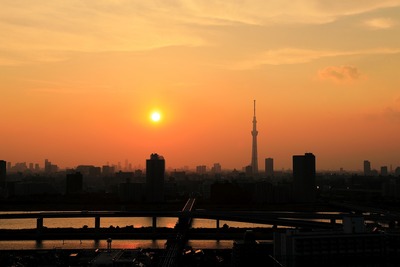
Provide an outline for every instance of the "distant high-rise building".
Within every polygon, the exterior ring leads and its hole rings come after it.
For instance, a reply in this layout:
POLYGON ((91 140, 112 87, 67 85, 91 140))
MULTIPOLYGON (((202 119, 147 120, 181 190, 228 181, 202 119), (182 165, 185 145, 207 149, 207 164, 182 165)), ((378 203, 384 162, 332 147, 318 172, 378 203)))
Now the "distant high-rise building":
POLYGON ((44 169, 46 173, 50 173, 51 171, 51 162, 49 162, 47 158, 46 160, 45 158, 44 169))
POLYGON ((2 160, 0 160, 0 187, 4 187, 5 186, 7 171, 7 165, 6 161, 2 160))
POLYGON ((199 174, 205 174, 206 172, 206 166, 204 165, 198 165, 200 166, 196 166, 196 173, 199 174))
POLYGON ((128 168, 129 164, 128 159, 126 159, 125 162, 124 170, 127 171, 128 171, 129 167, 128 168))
POLYGON ((364 160, 364 166, 363 171, 364 169, 364 175, 366 176, 371 175, 371 165, 370 161, 366 160, 364 160))
POLYGON ((257 124, 256 117, 256 102, 254 99, 254 108, 253 125, 253 129, 251 133, 252 135, 252 155, 251 162, 253 176, 258 174, 258 162, 257 143, 257 138, 258 132, 256 128, 256 122, 257 124))
POLYGON ((150 159, 146 159, 146 198, 148 202, 162 202, 164 199, 164 185, 165 165, 165 161, 163 157, 155 153, 150 155, 150 159))
POLYGON ((211 172, 217 174, 221 173, 222 171, 222 169, 220 163, 214 163, 213 167, 211 168, 211 172))
POLYGON ((12 166, 11 162, 7 162, 7 170, 10 171, 11 171, 12 166))
POLYGON ((388 174, 388 167, 387 166, 383 166, 382 165, 380 174, 383 176, 387 176, 388 174))
POLYGON ((265 161, 265 172, 267 177, 272 177, 274 176, 273 159, 274 158, 266 158, 265 161))
POLYGON ((247 165, 249 166, 245 166, 244 169, 246 177, 252 177, 253 175, 253 169, 251 165, 247 165))
POLYGON ((58 170, 58 166, 54 164, 53 164, 49 161, 47 160, 49 159, 45 159, 45 163, 44 167, 45 173, 56 173, 58 170))
POLYGON ((76 173, 67 174, 66 177, 66 194, 77 194, 82 193, 83 189, 83 177, 81 173, 80 172, 76 172, 76 173))
POLYGON ((297 201, 304 202, 311 202, 315 200, 315 191, 316 167, 316 163, 315 156, 311 153, 305 153, 305 155, 293 155, 293 186, 295 198, 297 201))
POLYGON ((102 170, 101 172, 103 176, 110 176, 114 175, 115 171, 115 167, 112 167, 108 165, 104 165, 102 166, 102 170))

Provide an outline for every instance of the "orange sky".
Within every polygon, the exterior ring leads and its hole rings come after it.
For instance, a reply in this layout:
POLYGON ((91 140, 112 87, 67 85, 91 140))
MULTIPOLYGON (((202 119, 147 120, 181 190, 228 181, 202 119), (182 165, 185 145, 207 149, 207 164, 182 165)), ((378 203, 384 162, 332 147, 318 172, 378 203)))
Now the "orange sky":
POLYGON ((317 169, 361 169, 363 159, 369 159, 376 170, 384 165, 400 166, 400 1, 387 0, 339 1, 305 0, 255 1, 206 1, 184 0, 162 1, 108 1, 54 0, 50 1, 2 0, 0 17, 0 83, 2 124, 0 134, 0 158, 13 162, 43 163, 45 158, 62 167, 71 167, 82 164, 124 163, 126 158, 135 166, 145 166, 145 160, 153 151, 163 155, 169 168, 192 167, 220 162, 224 169, 241 168, 251 162, 252 103, 257 100, 259 167, 263 168, 263 158, 274 157, 276 169, 291 168, 291 155, 312 152, 317 156, 317 169), (152 124, 148 116, 153 109, 161 110, 163 117, 159 124, 152 124))

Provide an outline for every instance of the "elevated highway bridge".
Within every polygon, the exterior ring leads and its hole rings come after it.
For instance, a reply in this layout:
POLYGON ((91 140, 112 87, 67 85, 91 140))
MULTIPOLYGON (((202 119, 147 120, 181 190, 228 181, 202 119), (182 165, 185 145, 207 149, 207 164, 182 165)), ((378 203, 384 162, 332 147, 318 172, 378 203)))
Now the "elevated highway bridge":
MULTIPOLYGON (((85 211, 60 211, 4 213, 0 214, 0 220, 15 219, 37 219, 37 229, 43 228, 43 219, 50 218, 93 218, 95 221, 95 228, 101 228, 101 218, 110 217, 152 217, 152 227, 157 229, 157 218, 162 217, 178 218, 178 222, 185 220, 190 226, 193 219, 207 219, 216 221, 216 228, 220 227, 220 221, 231 221, 291 227, 305 227, 324 228, 341 227, 341 221, 344 216, 351 216, 352 213, 341 213, 337 212, 333 213, 319 212, 297 212, 275 211, 224 211, 194 210, 195 198, 190 198, 181 211, 85 211)), ((387 223, 393 221, 400 222, 400 214, 383 211, 377 212, 375 209, 373 213, 365 211, 361 213, 366 221, 382 222, 387 223)))

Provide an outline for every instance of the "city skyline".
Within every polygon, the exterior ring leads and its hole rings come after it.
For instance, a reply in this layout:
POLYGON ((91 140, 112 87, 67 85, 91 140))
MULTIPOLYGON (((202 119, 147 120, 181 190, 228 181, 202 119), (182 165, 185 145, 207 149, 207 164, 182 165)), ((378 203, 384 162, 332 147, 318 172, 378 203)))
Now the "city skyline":
POLYGON ((2 127, 0 159, 12 162, 41 163, 47 158, 62 168, 85 164, 102 165, 127 159, 135 165, 144 165, 143 159, 155 151, 168 158, 168 167, 175 168, 220 163, 223 169, 238 169, 250 164, 252 141, 249 136, 252 126, 252 100, 257 99, 257 148, 259 161, 273 157, 275 170, 290 168, 292 155, 312 152, 318 159, 317 170, 362 170, 363 160, 370 160, 373 169, 379 170, 381 166, 400 166, 398 134, 400 130, 400 94, 398 89, 400 61, 400 2, 391 0, 354 2, 294 1, 267 2, 262 1, 226 3, 222 2, 204 3, 183 0, 166 3, 141 3, 134 1, 100 1, 85 3, 78 1, 57 1, 33 3, 24 1, 3 1, 0 16, 0 70, 2 127), (156 110, 157 120, 151 121, 150 116, 156 110))
MULTIPOLYGON (((133 163, 126 159, 125 158, 124 166, 121 161, 115 162, 108 162, 104 164, 91 164, 79 163, 73 166, 60 166, 45 159, 44 164, 36 162, 12 162, 4 160, 0 160, 0 164, 2 161, 6 167, 7 171, 11 173, 28 171, 28 173, 55 173, 61 171, 68 171, 75 170, 79 172, 81 168, 85 169, 91 167, 100 168, 107 168, 106 173, 111 169, 115 172, 133 172, 139 170, 141 171, 146 170, 146 164, 138 163, 139 164, 133 163)), ((367 160, 364 160, 357 169, 346 169, 342 168, 331 170, 333 169, 321 169, 316 166, 316 170, 320 172, 341 173, 358 173, 367 176, 395 174, 400 167, 391 164, 379 166, 374 164, 367 160), (368 167, 366 167, 366 162, 368 162, 368 167)), ((192 166, 187 165, 183 166, 165 166, 166 172, 187 171, 200 174, 239 171, 245 173, 247 168, 253 169, 250 165, 234 168, 228 168, 222 167, 219 161, 208 165, 200 164, 192 166), (214 169, 218 167, 218 171, 214 169)), ((272 177, 274 173, 279 174, 287 173, 293 171, 292 166, 286 168, 274 167, 274 158, 265 158, 256 177, 272 177)), ((307 152, 304 154, 311 154, 313 153, 307 152)), ((252 170, 250 175, 254 175, 252 170)), ((293 159, 296 155, 292 155, 293 159)))

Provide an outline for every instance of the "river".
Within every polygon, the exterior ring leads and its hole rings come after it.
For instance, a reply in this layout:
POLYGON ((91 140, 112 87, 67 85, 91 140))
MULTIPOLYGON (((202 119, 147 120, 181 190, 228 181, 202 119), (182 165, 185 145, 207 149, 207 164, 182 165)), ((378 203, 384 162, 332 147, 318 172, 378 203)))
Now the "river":
MULTIPOLYGON (((79 248, 86 249, 107 248, 107 240, 44 240, 40 242, 29 240, 21 241, 0 241, 0 250, 45 249, 52 249, 56 248, 65 249, 74 249, 79 248)), ((81 228, 86 225, 91 228, 94 227, 95 222, 94 218, 44 218, 43 223, 44 227, 53 228, 81 228)), ((152 226, 152 217, 136 217, 132 218, 120 217, 103 217, 101 220, 101 227, 106 228, 111 226, 115 226, 123 227, 131 225, 136 228, 152 226)), ((122 249, 147 248, 160 249, 164 248, 166 240, 112 240, 112 247, 122 249)), ((233 241, 229 240, 189 240, 188 245, 198 249, 228 249, 232 248, 233 241)), ((0 229, 32 229, 36 228, 36 219, 2 219, 0 222, 0 229)), ((244 228, 267 227, 272 227, 271 225, 225 221, 220 220, 220 227, 226 224, 231 227, 244 228)), ((216 228, 216 220, 200 219, 194 219, 192 223, 192 228, 216 228)), ((164 227, 173 228, 177 221, 176 217, 161 217, 157 219, 157 227, 164 227)), ((19 213, 28 213, 30 212, 17 211, 15 212, 0 212, 0 214, 19 213)))

